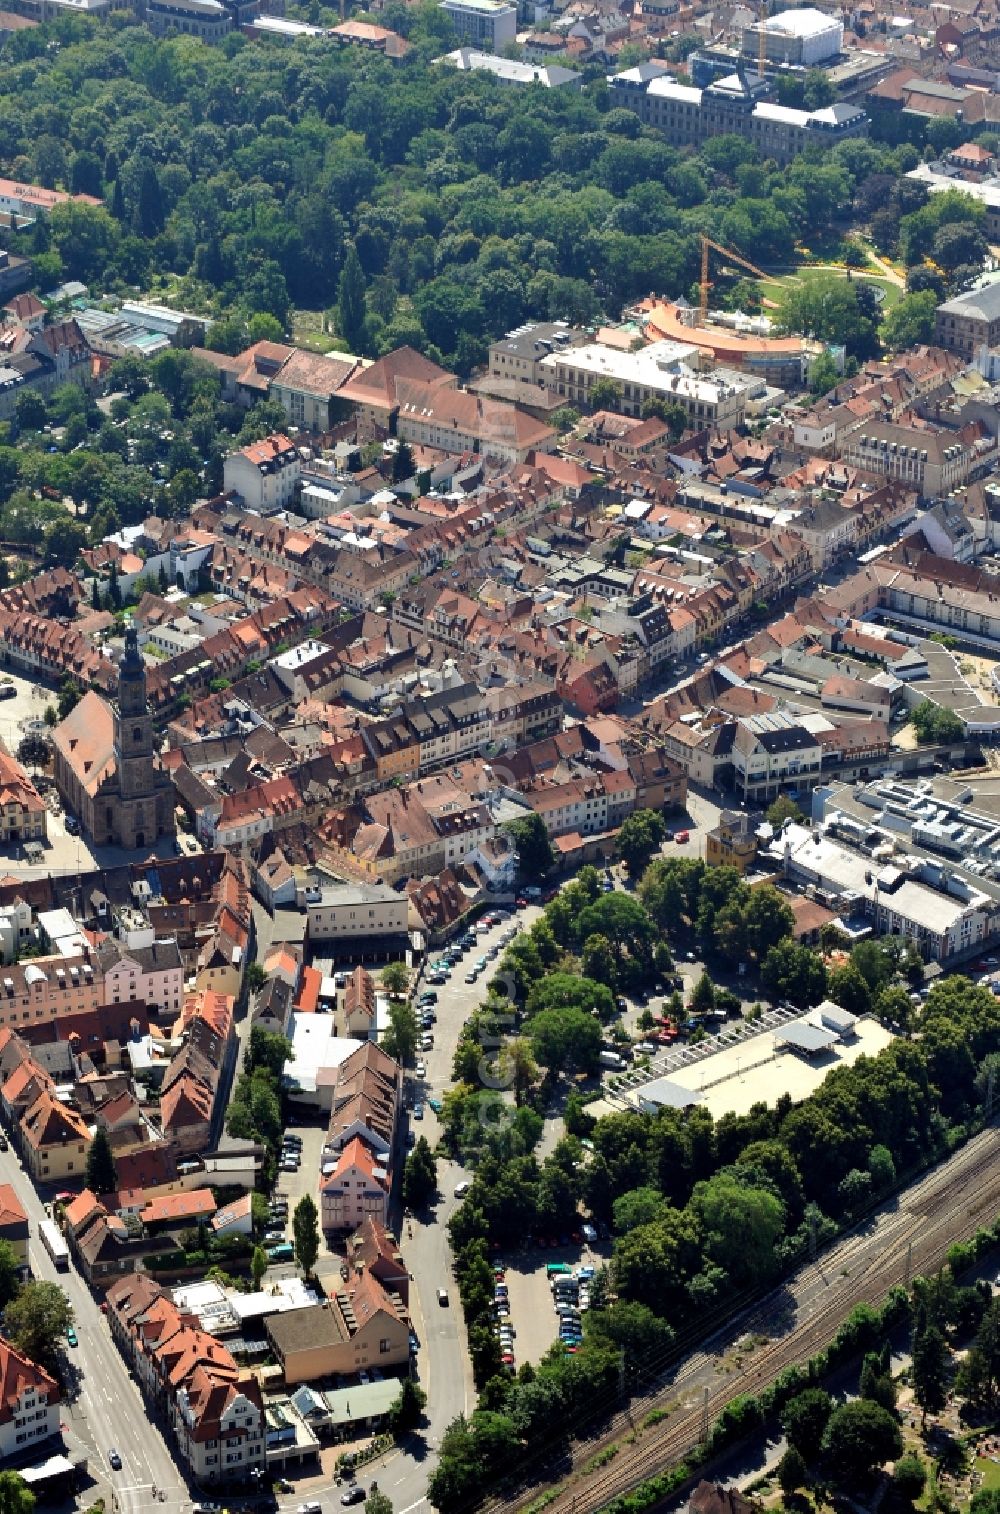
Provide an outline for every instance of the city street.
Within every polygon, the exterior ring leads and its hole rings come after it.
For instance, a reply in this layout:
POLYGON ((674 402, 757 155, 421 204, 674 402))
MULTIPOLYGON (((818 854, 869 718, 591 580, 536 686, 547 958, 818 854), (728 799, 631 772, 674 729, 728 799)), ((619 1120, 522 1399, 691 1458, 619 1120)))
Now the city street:
MULTIPOLYGON (((468 1358, 464 1321, 453 1271, 446 1224, 460 1202, 454 1195, 455 1185, 473 1174, 438 1155, 439 1200, 429 1214, 400 1222, 401 1249, 412 1276, 411 1303, 414 1328, 419 1339, 418 1378, 428 1397, 423 1444, 390 1455, 380 1472, 375 1464, 371 1475, 392 1500, 396 1514, 405 1514, 425 1504, 426 1487, 444 1430, 459 1414, 471 1412, 477 1401, 468 1358), (437 1303, 437 1290, 443 1286, 449 1294, 447 1307, 437 1303)), ((464 980, 476 958, 485 955, 515 923, 526 929, 542 911, 529 905, 486 933, 477 934, 477 944, 466 951, 446 984, 438 986, 433 1049, 419 1054, 426 1066, 426 1077, 414 1081, 415 1098, 424 1100, 424 1120, 411 1123, 416 1136, 424 1134, 433 1149, 440 1139, 441 1126, 426 1101, 430 1097, 440 1099, 451 1085, 453 1058, 463 1023, 486 997, 486 988, 497 969, 498 960, 491 962, 473 985, 464 980)), ((431 949, 429 957, 434 960, 440 953, 431 949)))
POLYGON ((95 1496, 104 1496, 110 1511, 114 1495, 120 1514, 145 1514, 155 1506, 165 1514, 175 1514, 190 1506, 190 1492, 169 1452, 159 1428, 151 1422, 142 1395, 111 1338, 109 1327, 87 1285, 71 1265, 69 1272, 58 1273, 39 1239, 38 1225, 46 1217, 44 1207, 13 1150, 0 1154, 0 1182, 11 1182, 28 1215, 31 1229, 29 1251, 32 1273, 36 1279, 58 1282, 74 1307, 78 1347, 65 1347, 69 1370, 78 1376, 79 1392, 63 1405, 63 1420, 86 1450, 92 1483, 82 1494, 83 1507, 93 1503, 95 1496), (112 1471, 107 1456, 113 1446, 120 1452, 122 1470, 112 1471), (167 1494, 163 1503, 153 1497, 153 1486, 167 1494))

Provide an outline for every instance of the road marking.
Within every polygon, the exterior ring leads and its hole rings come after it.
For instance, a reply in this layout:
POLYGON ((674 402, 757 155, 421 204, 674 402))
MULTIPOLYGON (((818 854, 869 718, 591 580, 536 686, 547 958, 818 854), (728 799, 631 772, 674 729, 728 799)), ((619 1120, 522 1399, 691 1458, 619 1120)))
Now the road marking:
POLYGON ((402 1511, 400 1511, 400 1514, 412 1514, 412 1511, 417 1509, 427 1502, 425 1497, 412 1504, 402 1511))

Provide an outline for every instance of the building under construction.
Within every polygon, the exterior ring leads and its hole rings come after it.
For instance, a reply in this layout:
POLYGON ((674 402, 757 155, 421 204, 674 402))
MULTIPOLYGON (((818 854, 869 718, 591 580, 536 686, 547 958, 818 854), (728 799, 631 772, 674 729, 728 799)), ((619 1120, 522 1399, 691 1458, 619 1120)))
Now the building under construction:
POLYGON ((806 382, 811 364, 825 350, 824 343, 797 335, 779 337, 771 336, 769 323, 765 317, 749 317, 725 313, 712 313, 703 319, 698 309, 681 302, 671 302, 650 297, 639 305, 636 312, 643 322, 644 333, 651 342, 667 341, 688 343, 697 348, 706 364, 744 372, 762 379, 771 387, 795 391, 806 382))

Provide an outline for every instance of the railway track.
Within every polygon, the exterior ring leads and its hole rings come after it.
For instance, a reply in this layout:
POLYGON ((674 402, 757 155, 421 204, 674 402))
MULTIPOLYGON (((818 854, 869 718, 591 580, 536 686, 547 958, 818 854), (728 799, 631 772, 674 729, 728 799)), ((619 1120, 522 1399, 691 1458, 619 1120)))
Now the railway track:
MULTIPOLYGON (((761 1392, 784 1368, 803 1363, 828 1343, 849 1311, 861 1302, 881 1304, 894 1286, 941 1266, 952 1244, 968 1239, 1000 1212, 1000 1132, 992 1127, 974 1138, 961 1152, 912 1187, 872 1230, 848 1237, 825 1256, 802 1270, 792 1284, 800 1318, 793 1328, 744 1358, 740 1373, 719 1383, 720 1357, 705 1349, 688 1358, 668 1383, 633 1401, 596 1439, 574 1445, 571 1469, 554 1499, 546 1505, 547 1514, 596 1514, 610 1499, 683 1458, 700 1442, 705 1419, 710 1424, 737 1394, 761 1392), (629 1445, 627 1439, 652 1410, 665 1411, 668 1417, 629 1445), (613 1463, 588 1473, 595 1457, 613 1445, 619 1447, 613 1463)), ((740 1336, 766 1335, 787 1308, 787 1291, 782 1298, 772 1294, 740 1322, 740 1336)), ((509 1514, 526 1507, 539 1495, 538 1484, 486 1504, 486 1514, 509 1514)))

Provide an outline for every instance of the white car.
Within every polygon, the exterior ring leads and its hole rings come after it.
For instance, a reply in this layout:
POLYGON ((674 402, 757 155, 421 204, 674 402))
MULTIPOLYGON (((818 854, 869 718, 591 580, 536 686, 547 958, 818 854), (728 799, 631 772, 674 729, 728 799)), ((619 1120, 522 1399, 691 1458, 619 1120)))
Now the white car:
POLYGON ((471 1185, 469 1181, 461 1181, 456 1186, 454 1190, 454 1194, 456 1198, 463 1198, 469 1192, 471 1185))
POLYGON ((426 1074, 426 1068, 425 1064, 421 1059, 416 1062, 415 1071, 417 1077, 424 1077, 426 1074))

